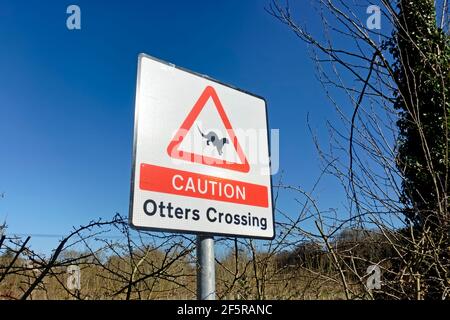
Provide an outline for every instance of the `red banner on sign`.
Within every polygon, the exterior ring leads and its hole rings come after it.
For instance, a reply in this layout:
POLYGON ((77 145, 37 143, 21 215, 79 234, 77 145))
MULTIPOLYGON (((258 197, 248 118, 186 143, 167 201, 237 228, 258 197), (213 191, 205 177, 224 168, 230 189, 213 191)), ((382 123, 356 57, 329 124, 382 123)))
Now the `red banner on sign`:
POLYGON ((158 166, 146 164, 141 164, 140 169, 140 189, 144 190, 185 196, 247 205, 267 208, 269 204, 268 197, 268 188, 265 186, 201 174, 158 166))

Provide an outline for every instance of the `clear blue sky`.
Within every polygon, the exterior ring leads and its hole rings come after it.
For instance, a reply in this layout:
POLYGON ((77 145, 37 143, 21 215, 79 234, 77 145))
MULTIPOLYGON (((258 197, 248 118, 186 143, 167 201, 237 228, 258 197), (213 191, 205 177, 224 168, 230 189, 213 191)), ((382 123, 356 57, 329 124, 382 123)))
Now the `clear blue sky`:
MULTIPOLYGON (((280 158, 285 182, 310 189, 320 172, 318 157, 306 124, 307 112, 316 128, 326 138, 324 119, 334 120, 334 112, 314 74, 314 66, 309 58, 307 48, 289 30, 264 11, 268 1, 72 1, 0 1, 0 192, 5 192, 5 198, 0 200, 0 223, 6 215, 10 233, 66 234, 73 225, 80 225, 98 217, 109 218, 118 212, 127 216, 128 210, 136 68, 138 53, 142 52, 207 75, 265 97, 268 103, 270 128, 280 128, 280 158), (72 3, 80 5, 82 14, 82 30, 69 32, 66 27, 66 7, 72 3)), ((332 183, 320 187, 321 207, 338 207, 341 200, 332 183)), ((286 211, 295 210, 293 196, 285 195, 278 205, 286 211)), ((41 239, 37 245, 46 250, 54 240, 41 239)), ((306 18, 309 14, 300 8, 300 15, 306 18)))

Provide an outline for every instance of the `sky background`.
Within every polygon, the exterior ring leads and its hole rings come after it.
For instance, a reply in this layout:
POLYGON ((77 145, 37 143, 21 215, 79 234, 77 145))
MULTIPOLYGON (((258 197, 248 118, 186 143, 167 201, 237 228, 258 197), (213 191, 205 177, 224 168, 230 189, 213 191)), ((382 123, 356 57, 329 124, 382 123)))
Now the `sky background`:
MULTIPOLYGON (((310 190, 320 173, 319 159, 307 126, 308 112, 313 128, 322 139, 326 139, 325 120, 335 121, 336 116, 315 76, 314 65, 309 57, 307 47, 289 29, 264 11, 269 1, 73 1, 0 1, 0 191, 6 194, 0 201, 0 222, 7 218, 9 234, 67 234, 72 228, 100 217, 107 219, 117 213, 128 215, 137 58, 141 52, 212 77, 264 97, 268 104, 270 128, 280 129, 280 167, 284 172, 284 183, 310 190), (66 7, 72 3, 80 6, 82 30, 70 31, 66 28, 66 7)), ((343 200, 332 179, 328 179, 317 188, 320 208, 338 207, 343 200)), ((279 200, 279 208, 294 215, 298 208, 293 195, 285 194, 279 200)), ((41 250, 53 248, 58 238, 34 238, 34 245, 41 250)), ((299 17, 312 28, 321 27, 314 21, 308 21, 309 12, 297 4, 299 17)))

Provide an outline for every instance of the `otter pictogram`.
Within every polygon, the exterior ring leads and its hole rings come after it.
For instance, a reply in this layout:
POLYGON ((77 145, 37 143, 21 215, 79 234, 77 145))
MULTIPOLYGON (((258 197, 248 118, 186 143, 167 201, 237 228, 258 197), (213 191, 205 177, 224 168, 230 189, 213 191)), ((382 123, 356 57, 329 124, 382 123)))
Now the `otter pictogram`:
POLYGON ((224 145, 229 143, 228 139, 226 138, 219 139, 218 135, 213 131, 208 132, 210 133, 205 134, 201 131, 199 127, 197 126, 198 129, 203 138, 205 138, 208 146, 210 145, 210 142, 216 148, 220 156, 221 154, 222 156, 224 145))

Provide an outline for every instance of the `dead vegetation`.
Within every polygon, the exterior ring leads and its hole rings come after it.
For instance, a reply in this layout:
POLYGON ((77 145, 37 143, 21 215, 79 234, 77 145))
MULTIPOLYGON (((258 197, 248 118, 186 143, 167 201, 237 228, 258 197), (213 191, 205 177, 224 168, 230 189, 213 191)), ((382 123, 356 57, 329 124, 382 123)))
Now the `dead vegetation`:
MULTIPOLYGON (((50 258, 40 256, 28 246, 29 238, 23 239, 3 237, 0 262, 0 299, 7 299, 146 299, 196 299, 196 266, 194 237, 131 231, 124 219, 117 215, 113 220, 92 222, 87 226, 78 228, 60 242, 50 258), (75 265, 81 269, 80 290, 69 287, 68 267, 75 265), (122 235, 112 239, 104 234, 113 231, 118 232, 122 235), (75 250, 81 245, 84 250, 75 250)), ((259 299, 342 299, 347 298, 341 282, 339 269, 335 267, 332 255, 323 244, 306 241, 298 244, 290 243, 289 236, 267 243, 242 239, 216 238, 216 247, 219 254, 216 260, 216 286, 218 298, 246 300, 259 299)), ((366 239, 354 238, 355 232, 346 231, 332 242, 341 255, 374 258, 371 244, 366 239)), ((364 286, 359 279, 352 277, 349 270, 346 279, 350 288, 362 298, 369 297, 364 291, 364 286)), ((366 265, 362 264, 356 269, 364 273, 366 265)))

